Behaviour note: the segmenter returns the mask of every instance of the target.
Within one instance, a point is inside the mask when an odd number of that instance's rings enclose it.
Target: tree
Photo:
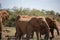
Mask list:
[[[56,16],[60,16],[60,15],[57,11]]]
[[[25,15],[29,15],[30,13],[30,9],[29,8],[25,8],[22,10],[22,14]]]
[[[37,16],[41,15],[41,14],[40,10],[34,9],[32,9],[30,13],[32,15]]]
[[[55,15],[55,13],[52,9],[50,12],[50,15]]]

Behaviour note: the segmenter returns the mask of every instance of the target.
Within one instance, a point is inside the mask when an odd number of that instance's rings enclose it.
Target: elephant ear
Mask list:
[[[43,21],[43,18],[39,18],[39,21]]]
[[[42,18],[38,18],[39,23],[42,24],[45,20]]]
[[[18,15],[15,20],[16,21],[18,21],[20,18],[20,16]]]
[[[10,14],[6,11],[1,11],[2,16],[2,20],[3,22],[8,19],[9,15]]]

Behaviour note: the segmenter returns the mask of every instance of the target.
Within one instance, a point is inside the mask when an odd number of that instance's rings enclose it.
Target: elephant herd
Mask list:
[[[25,34],[26,36],[26,40],[30,40],[28,39],[33,38],[34,34],[34,32],[36,32],[37,40],[39,40],[39,36],[41,40],[41,35],[45,35],[44,40],[48,40],[48,39],[52,40],[54,37],[54,29],[56,29],[58,36],[59,34],[59,32],[58,27],[57,27],[55,18],[47,17],[32,17],[26,16],[28,17],[22,16],[17,16],[16,21],[15,19],[16,29],[15,37],[16,35],[16,40],[18,39],[21,40],[21,39]],[[51,32],[52,37],[49,36],[49,32]],[[40,37],[39,35],[40,33]],[[26,19],[25,20],[25,18],[26,18]],[[23,20],[22,21],[22,19],[23,19]]]
[[[34,34],[34,32],[36,32],[37,40],[41,39],[41,35],[45,35],[44,38],[44,40],[48,40],[48,39],[52,40],[54,37],[54,29],[56,29],[58,36],[59,34],[59,30],[56,24],[56,22],[55,18],[49,17],[45,17],[41,16],[43,17],[39,16],[40,17],[32,16],[24,16],[18,15],[15,20],[16,29],[16,33],[15,34],[16,40],[19,40],[17,39],[21,40],[22,36],[23,38],[25,34],[26,36],[26,40],[30,40],[28,39],[33,38]],[[4,23],[4,21],[8,19],[9,15],[7,12],[8,11],[0,11],[0,40],[2,37],[2,26]],[[49,36],[49,33],[51,32],[52,37]],[[39,36],[39,34],[40,34],[40,35]],[[39,37],[40,37],[40,38],[39,39]]]

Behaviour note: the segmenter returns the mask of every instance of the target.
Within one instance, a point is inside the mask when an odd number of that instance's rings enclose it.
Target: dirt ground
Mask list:
[[[3,25],[2,30],[3,30],[2,33],[2,40],[7,40],[8,38],[8,36],[14,36],[15,34],[15,27],[4,27]],[[54,34],[55,36],[53,40],[60,40],[60,35],[58,36],[56,32],[56,31],[55,29]],[[34,39],[31,40],[38,40],[36,38],[36,34],[34,34]],[[59,29],[60,31],[60,23],[57,23]]]

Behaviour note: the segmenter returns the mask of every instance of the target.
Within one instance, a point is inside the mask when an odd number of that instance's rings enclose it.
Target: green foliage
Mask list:
[[[57,12],[57,15],[56,15],[55,14],[55,12],[53,10],[49,11],[43,10],[44,9],[40,10],[34,9],[30,10],[29,8],[17,8],[15,7],[11,9],[7,9],[8,13],[9,13],[9,17],[7,21],[6,20],[5,25],[10,26],[15,26],[15,20],[18,15],[23,15],[36,16],[44,16],[48,15],[49,16],[50,15],[55,16],[57,17],[55,18],[57,18],[58,21],[60,21],[59,17],[58,16],[56,16],[59,15]]]

